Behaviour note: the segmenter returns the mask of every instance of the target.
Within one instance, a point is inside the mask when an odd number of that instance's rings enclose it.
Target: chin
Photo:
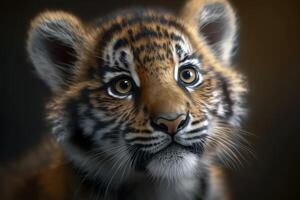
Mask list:
[[[189,178],[195,176],[196,174],[199,161],[199,156],[183,148],[178,145],[173,145],[159,152],[154,156],[153,156],[151,160],[146,167],[151,176],[159,180],[164,179],[168,181],[177,181],[185,178]]]

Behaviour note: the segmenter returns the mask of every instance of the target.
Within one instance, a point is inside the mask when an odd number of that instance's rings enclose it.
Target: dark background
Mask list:
[[[253,200],[299,199],[300,162],[300,109],[299,102],[300,74],[300,2],[296,0],[233,0],[233,5],[236,9],[240,18],[240,49],[237,61],[238,69],[247,75],[251,91],[249,97],[250,114],[248,120],[244,122],[244,129],[256,135],[251,140],[255,146],[256,158],[250,160],[240,169],[233,172],[230,177],[234,193],[234,199]],[[20,1],[12,0],[7,2],[1,1],[0,12],[0,96],[0,162],[4,163],[16,159],[24,153],[31,147],[38,143],[41,134],[45,132],[45,126],[43,122],[44,114],[44,105],[50,95],[50,91],[35,75],[25,53],[25,40],[30,20],[38,13],[46,9],[60,9],[70,11],[84,20],[88,21],[105,14],[115,9],[132,5],[152,5],[161,6],[178,11],[185,1],[175,0],[143,0],[111,0],[107,1],[95,0],[84,1],[72,0],[24,0]]]

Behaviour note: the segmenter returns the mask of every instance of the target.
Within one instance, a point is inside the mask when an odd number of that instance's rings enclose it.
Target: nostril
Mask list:
[[[162,131],[164,132],[168,132],[168,128],[165,124],[161,123],[159,125],[158,123],[158,128]]]
[[[179,125],[178,124],[177,130],[180,130],[185,127],[187,121],[187,117],[186,119],[182,120]]]
[[[177,131],[181,130],[187,126],[189,122],[189,115],[188,114],[184,116],[183,119],[182,119],[177,127]]]

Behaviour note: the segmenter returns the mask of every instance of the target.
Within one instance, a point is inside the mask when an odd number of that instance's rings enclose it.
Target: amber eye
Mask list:
[[[179,77],[181,80],[182,81],[186,84],[192,84],[196,82],[197,80],[197,71],[193,68],[191,67],[186,68],[182,69],[179,73]]]
[[[129,93],[132,89],[132,84],[131,80],[124,78],[121,79],[116,81],[114,87],[115,91],[120,94],[124,94],[122,95]]]

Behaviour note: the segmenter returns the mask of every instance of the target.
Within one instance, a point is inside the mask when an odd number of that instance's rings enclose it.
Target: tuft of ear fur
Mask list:
[[[229,3],[225,0],[190,0],[186,5],[182,11],[181,15],[184,20],[194,27],[196,27],[200,37],[204,37],[205,41],[212,50],[217,58],[218,58],[225,64],[230,66],[231,62],[236,44],[237,28],[237,22],[236,16],[232,8]]]
[[[27,42],[27,51],[32,62],[39,76],[54,92],[66,86],[72,82],[74,71],[76,68],[75,62],[78,61],[84,41],[85,32],[82,23],[74,16],[65,12],[59,11],[54,12],[50,11],[43,12],[32,21]]]

